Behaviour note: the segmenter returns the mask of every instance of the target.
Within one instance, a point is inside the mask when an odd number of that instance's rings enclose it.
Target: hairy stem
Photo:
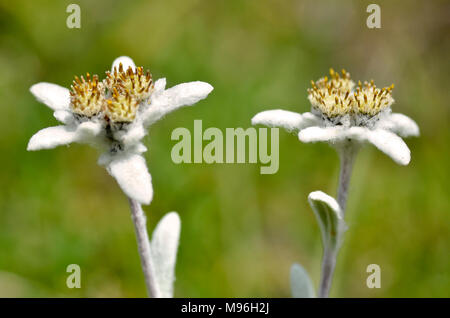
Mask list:
[[[326,298],[329,296],[329,292],[331,287],[332,279],[336,263],[337,249],[331,248],[325,248],[324,250],[322,264],[322,270],[321,268],[322,273],[319,288],[318,297],[322,298]]]
[[[340,169],[339,182],[337,196],[337,201],[341,209],[343,215],[345,216],[348,192],[354,161],[358,150],[358,146],[349,142],[345,143],[340,150]],[[329,246],[325,246],[323,255],[322,266],[321,280],[320,282],[318,296],[322,298],[328,298],[335,268],[337,255],[340,247],[339,244],[334,247]],[[340,241],[341,237],[337,237],[338,241]]]
[[[134,224],[136,235],[138,250],[140,256],[142,269],[145,277],[145,281],[147,290],[149,297],[156,298],[160,297],[160,294],[156,284],[155,277],[154,266],[152,261],[151,252],[150,242],[147,231],[146,224],[146,218],[141,206],[138,202],[130,198],[128,198],[130,206],[132,219]]]
[[[349,185],[353,166],[357,151],[358,151],[357,146],[352,144],[349,142],[342,147],[340,154],[340,170],[338,190],[337,196],[337,200],[341,209],[342,213],[345,215]]]

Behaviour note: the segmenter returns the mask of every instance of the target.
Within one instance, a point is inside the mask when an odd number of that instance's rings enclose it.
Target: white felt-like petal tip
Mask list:
[[[420,130],[418,124],[412,119],[406,116],[405,117],[407,118],[404,120],[408,122],[404,125],[408,127],[405,127],[404,132],[401,132],[406,136],[404,137],[409,136],[416,137],[420,136]]]
[[[305,128],[319,124],[318,121],[318,117],[308,112],[301,114],[295,112],[277,109],[260,112],[253,117],[251,121],[253,126],[259,124],[271,127],[281,127],[285,129],[289,132],[301,130]]]
[[[34,151],[44,149],[51,149],[61,145],[69,144],[77,140],[77,133],[69,129],[65,126],[55,126],[42,129],[36,133],[31,137],[27,146],[27,151]]]
[[[265,124],[267,120],[268,115],[270,114],[270,111],[265,111],[258,113],[252,117],[251,122],[252,125]]]
[[[257,125],[259,124],[274,127],[282,127],[289,130],[298,129],[302,120],[302,115],[298,113],[283,110],[279,109],[275,109],[273,110],[269,110],[258,113],[254,116],[251,120],[252,125]]]
[[[204,82],[199,81],[195,82],[196,86],[195,85],[196,93],[200,96],[205,96],[202,98],[204,98],[211,93],[214,88],[211,84]]]
[[[409,117],[403,114],[399,113],[390,113],[380,118],[380,119],[376,125],[376,128],[390,131],[402,137],[412,137],[410,136],[416,137],[420,135],[420,131],[419,127],[415,121]]]
[[[45,88],[49,83],[41,82],[42,83],[37,83],[32,85],[29,90],[33,95],[34,96],[38,99],[40,99],[40,97],[42,94],[42,92]]]
[[[119,185],[126,195],[142,204],[149,205],[153,196],[153,191],[151,181],[151,176],[148,171],[145,160],[141,155],[130,155],[122,158],[118,158],[109,163],[107,170],[117,181]]]
[[[389,156],[397,163],[401,165],[408,165],[410,161],[411,157],[410,150],[403,140],[395,134],[386,130],[379,129],[371,132],[367,135],[369,143],[370,142],[380,150]]]
[[[144,205],[149,205],[151,202],[153,198],[153,191],[151,190],[143,190],[145,191],[129,193],[129,196],[133,199]]]
[[[40,150],[45,149],[42,145],[39,135],[35,134],[30,139],[27,146],[27,151],[36,151]]]
[[[166,83],[166,78],[161,78],[157,80],[156,81],[154,85],[154,88],[155,92],[163,91],[165,89]]]
[[[43,103],[49,107],[54,110],[59,110],[68,109],[70,102],[70,93],[68,89],[64,87],[60,86],[56,84],[44,82],[40,82],[31,86],[30,91],[35,97],[39,101]]]
[[[32,85],[29,90],[30,90],[31,93],[36,97],[38,96],[39,92],[39,87],[40,83],[39,83]]]
[[[411,159],[410,153],[408,153],[403,155],[397,160],[397,162],[398,164],[403,165],[405,166],[409,164]]]
[[[35,134],[34,136],[32,136],[28,143],[27,147],[27,151],[36,151],[41,149],[38,146],[37,139],[38,139]]]
[[[207,92],[208,95],[214,88],[211,84],[207,83],[204,83],[207,85],[205,85]]]
[[[130,57],[126,56],[120,56],[113,61],[112,68],[112,70],[113,72],[115,67],[119,68],[120,62],[122,65],[124,70],[126,70],[130,67],[134,70],[136,67],[134,62]]]
[[[188,106],[196,104],[199,101],[205,99],[208,95],[213,89],[213,86],[208,83],[199,81],[195,81],[193,82],[183,83],[175,86],[165,91],[168,97],[171,102],[169,108],[173,110],[179,107],[184,105]]]

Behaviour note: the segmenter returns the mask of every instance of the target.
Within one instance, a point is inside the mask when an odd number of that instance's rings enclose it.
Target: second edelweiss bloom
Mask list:
[[[137,67],[129,57],[119,57],[113,63],[111,72],[106,72],[106,78],[103,82],[99,81],[98,76],[87,74],[85,79],[76,77],[70,90],[52,83],[39,83],[32,86],[30,90],[35,97],[53,110],[55,118],[64,125],[42,129],[30,138],[27,150],[49,149],[74,142],[91,144],[104,151],[98,160],[116,180],[127,196],[141,203],[149,204],[153,194],[150,176],[142,153],[148,149],[142,144],[142,139],[147,133],[147,128],[165,115],[183,106],[192,105],[207,97],[213,88],[210,84],[198,81],[180,84],[165,90],[166,78],[159,79],[154,84],[149,71],[144,72],[143,67]]]
[[[308,91],[308,98],[311,104],[311,111],[301,114],[283,110],[270,110],[259,113],[252,118],[252,124],[261,124],[273,127],[282,127],[289,131],[298,131],[298,136],[301,142],[316,142],[321,141],[330,143],[338,148],[350,140],[359,143],[370,142],[400,165],[407,165],[410,161],[410,150],[400,137],[419,136],[419,128],[413,120],[402,114],[392,112],[390,107],[394,101],[391,93],[394,85],[380,89],[376,87],[373,81],[355,84],[351,79],[349,73],[343,70],[342,76],[330,69],[330,78],[324,77],[315,82],[312,81],[312,87]]]

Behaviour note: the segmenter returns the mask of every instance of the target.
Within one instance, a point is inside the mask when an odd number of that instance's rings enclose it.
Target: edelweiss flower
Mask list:
[[[167,114],[185,105],[192,105],[205,98],[214,89],[210,84],[198,81],[180,84],[165,90],[166,78],[159,79],[154,84],[150,72],[144,72],[142,67],[136,67],[130,57],[119,57],[113,63],[111,72],[107,72],[105,81],[100,82],[97,75],[92,76],[88,73],[85,78],[75,77],[71,90],[52,83],[39,83],[32,86],[30,90],[35,97],[54,111],[54,117],[65,125],[45,128],[33,135],[28,144],[27,150],[49,149],[74,142],[90,144],[99,148],[104,152],[98,160],[116,180],[127,196],[141,203],[149,204],[153,194],[150,175],[147,169],[145,160],[142,154],[148,149],[140,142],[146,134],[149,126]]]
[[[400,137],[419,136],[419,128],[413,120],[402,114],[392,112],[390,107],[394,101],[391,94],[394,85],[380,89],[376,87],[373,81],[355,84],[350,78],[350,74],[342,69],[342,77],[330,68],[330,78],[324,77],[315,82],[312,81],[312,88],[308,90],[308,98],[312,106],[311,111],[301,114],[283,110],[270,110],[259,113],[252,118],[252,125],[261,124],[272,127],[282,127],[289,131],[299,131],[298,136],[301,142],[314,142],[323,141],[331,144],[339,149],[350,141],[355,145],[366,142],[370,142],[380,150],[392,158],[397,164],[406,165],[410,162],[410,150]]]

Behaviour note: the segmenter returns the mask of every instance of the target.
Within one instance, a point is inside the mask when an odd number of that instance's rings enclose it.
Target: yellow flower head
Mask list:
[[[92,78],[88,72],[86,75],[86,79],[81,75],[81,79],[76,75],[70,92],[71,103],[70,105],[73,113],[84,116],[91,117],[96,115],[102,111],[105,100],[104,85],[98,81],[98,76],[94,74]]]
[[[122,94],[131,96],[140,102],[141,101],[147,99],[151,94],[153,92],[154,86],[150,72],[148,70],[144,74],[143,67],[138,67],[134,70],[130,67],[125,71],[123,67],[121,62],[118,69],[115,67],[112,73],[108,71],[106,73],[107,77],[104,82],[106,87],[111,91],[115,88]]]
[[[391,106],[394,101],[391,94],[394,85],[380,89],[375,86],[373,79],[370,83],[365,82],[363,86],[359,81],[355,91],[355,84],[351,79],[349,73],[342,69],[342,76],[330,68],[330,79],[326,76],[315,82],[311,81],[312,88],[308,89],[308,98],[314,108],[330,119],[347,115],[360,115],[375,116],[383,110]]]
[[[85,79],[82,75],[80,80],[76,75],[71,88],[71,108],[73,113],[84,116],[89,117],[100,115],[99,118],[103,118],[110,123],[128,123],[134,121],[140,103],[148,99],[153,92],[154,86],[150,72],[144,72],[142,67],[137,67],[134,71],[130,66],[125,72],[121,63],[118,68],[114,68],[113,72],[106,72],[107,77],[103,82],[99,82],[97,75],[91,76],[88,72]]]
[[[363,86],[360,81],[354,93],[352,101],[352,108],[356,114],[357,113],[371,116],[375,116],[383,110],[391,106],[394,101],[392,97],[391,93],[394,87],[394,83],[389,87],[385,87],[381,89],[377,88],[372,79],[371,83],[365,82]]]
[[[127,92],[123,93],[119,93],[116,87],[112,87],[112,97],[109,99],[107,99],[104,111],[106,117],[108,121],[122,123],[131,122],[135,119],[137,110],[138,110],[139,102],[131,95]]]

